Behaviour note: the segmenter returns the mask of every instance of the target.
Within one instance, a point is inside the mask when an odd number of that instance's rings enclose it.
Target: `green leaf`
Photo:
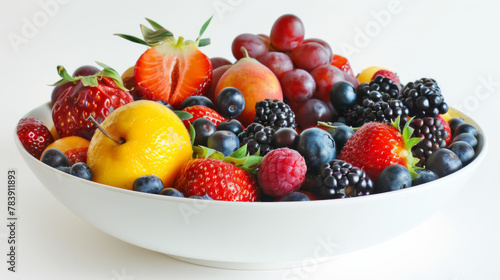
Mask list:
[[[98,86],[98,83],[97,76],[93,75],[94,76],[82,76],[80,80],[84,86],[87,86],[94,87]]]
[[[165,29],[166,30],[165,28],[156,22],[150,19],[146,18],[146,19],[155,30]]]
[[[195,130],[192,124],[190,122],[189,124],[189,131],[191,142],[191,146],[194,146],[195,137],[196,135]]]
[[[237,158],[230,156],[224,158],[224,162],[230,163],[235,165],[239,167],[241,167],[248,159],[248,157],[242,158]]]
[[[201,37],[207,28],[211,21],[213,17],[213,15],[205,22],[200,30],[199,35],[196,41],[199,41]]]
[[[413,137],[415,138],[411,138],[406,141],[406,146],[408,150],[412,150],[410,149],[422,140],[423,139],[419,138]]]
[[[165,29],[161,29],[154,31],[144,25],[140,25],[144,39],[147,43],[149,46],[153,46],[165,41],[169,38],[173,37],[173,34],[169,31]]]
[[[238,166],[241,168],[251,173],[255,171],[257,169],[261,162],[263,158],[264,157],[258,156],[257,156],[251,155],[253,156],[248,156],[248,158],[244,164],[242,165],[244,166]]]
[[[125,88],[123,84],[123,80],[121,79],[121,75],[114,69],[107,65],[101,62],[96,61],[96,62],[99,66],[103,67],[103,70],[94,76],[100,77],[98,76],[111,78],[119,88],[123,90],[128,91],[129,90]],[[82,82],[83,84],[83,80],[82,78]]]
[[[246,157],[248,152],[247,151],[247,144],[245,144],[230,155],[229,157],[237,158],[241,158],[239,159]]]
[[[143,40],[137,37],[129,35],[116,33],[115,35],[125,39],[132,42],[144,45],[149,46],[149,44]]]
[[[196,158],[207,158],[211,155],[217,151],[204,146],[194,146],[193,149],[193,157]]]
[[[198,42],[198,47],[201,47],[209,45],[211,42],[210,38],[202,38],[204,39],[200,39]]]
[[[174,113],[179,117],[181,121],[187,120],[193,117],[193,115],[185,111],[179,110],[175,110]]]
[[[60,77],[65,81],[77,81],[79,80],[74,78],[70,75],[69,75],[65,68],[62,66],[57,66],[57,70]]]

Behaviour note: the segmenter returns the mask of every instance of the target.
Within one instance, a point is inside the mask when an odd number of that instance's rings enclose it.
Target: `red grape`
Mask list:
[[[94,75],[100,72],[100,69],[94,66],[88,65],[83,65],[85,66],[81,66],[76,69],[73,74],[73,77],[82,76],[89,76]]]
[[[221,77],[232,65],[225,65],[218,67],[219,68],[213,70],[211,84],[209,89],[206,93],[205,95],[215,103],[214,97],[216,88],[219,81]]]
[[[330,102],[330,91],[332,87],[336,82],[345,80],[345,76],[343,71],[332,65],[326,64],[327,65],[322,65],[314,69],[311,73],[312,77],[313,77],[316,84],[316,88],[315,95],[319,98],[326,102]]]
[[[274,23],[271,30],[270,37],[271,45],[275,48],[280,51],[290,51],[301,44],[304,38],[304,26],[301,20],[297,16],[289,14],[287,14],[278,18]]]
[[[242,52],[241,47],[245,47],[248,53],[249,57],[257,58],[268,52],[268,48],[262,38],[253,34],[246,33],[238,35],[233,41],[232,44],[232,53],[237,60],[238,60],[244,57],[244,53]]]
[[[311,71],[318,66],[327,64],[330,62],[328,53],[327,49],[318,43],[312,42],[302,44],[292,50],[291,58],[297,67],[303,69],[307,71]]]
[[[296,121],[302,131],[306,128],[316,126],[318,121],[326,122],[330,122],[336,120],[338,116],[337,114],[332,112],[327,104],[319,99],[311,98],[303,103],[301,107],[300,107],[295,111],[296,115]]]
[[[275,74],[278,79],[281,79],[282,75],[286,72],[291,70],[294,68],[293,63],[288,55],[284,53],[278,52],[269,52],[258,58],[258,61],[267,67]]]
[[[232,63],[227,59],[220,57],[213,57],[215,58],[210,58],[212,65],[213,70],[214,70],[221,66],[226,65],[231,65]]]
[[[302,69],[294,69],[289,71],[284,74],[281,80],[281,84],[284,95],[292,102],[302,102],[311,98],[315,91],[316,87],[315,81],[311,75],[306,71]]]
[[[305,43],[314,42],[319,44],[326,48],[328,52],[329,56],[328,55],[329,59],[330,62],[333,56],[333,53],[330,45],[325,41],[321,39],[315,38],[309,38],[311,39],[307,39],[302,42],[303,44]]]

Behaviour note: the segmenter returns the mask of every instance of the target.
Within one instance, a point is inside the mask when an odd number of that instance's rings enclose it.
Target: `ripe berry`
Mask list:
[[[447,148],[456,154],[460,159],[462,161],[462,165],[465,166],[469,164],[474,158],[475,156],[475,152],[473,147],[466,142],[462,141],[455,141]]]
[[[258,123],[252,123],[242,132],[238,136],[240,142],[240,146],[247,144],[247,149],[250,154],[256,154],[259,150],[260,152],[259,156],[263,156],[273,149],[273,147],[271,144],[273,137],[276,131],[271,127],[264,126]]]
[[[52,149],[47,149],[43,154],[41,158],[41,161],[46,164],[54,168],[66,167],[70,167],[72,165],[71,164],[67,156],[61,151],[57,149],[51,148]]]
[[[264,193],[276,197],[281,197],[286,194],[298,190],[301,184],[304,182],[307,169],[306,163],[304,159],[297,151],[287,148],[280,148],[270,152],[263,158],[258,170],[258,182]]]
[[[466,123],[461,123],[463,124],[459,124],[454,131],[454,134],[453,134],[455,137],[460,134],[463,133],[469,133],[475,137],[477,137],[478,133],[475,127],[470,124]]]
[[[308,170],[315,173],[319,172],[321,165],[329,162],[336,158],[336,145],[334,140],[332,136],[326,131],[322,129],[314,127],[312,127],[303,131],[299,136],[299,140],[297,146],[297,150],[304,158],[307,164]]]
[[[412,178],[410,173],[408,169],[401,165],[397,164],[393,164],[386,167],[382,172],[376,183],[374,188],[374,192],[380,193],[402,189],[407,188],[412,186]]]
[[[184,195],[178,190],[174,188],[165,188],[158,193],[161,195],[177,197],[184,197]]]
[[[280,201],[310,201],[310,199],[306,194],[299,192],[291,192],[281,197]]]
[[[237,136],[233,133],[229,131],[216,131],[208,137],[207,143],[207,147],[216,150],[220,152],[225,156],[229,156],[240,147],[240,142]]]
[[[274,100],[266,99],[258,102],[255,106],[256,112],[256,116],[253,120],[254,123],[259,123],[265,126],[271,127],[275,130],[284,127],[289,127],[294,129],[296,127],[295,120],[295,114],[287,104],[279,100]]]
[[[341,81],[334,84],[331,89],[330,94],[330,100],[332,104],[337,111],[342,113],[353,107],[356,103],[357,96],[354,87],[351,83],[345,81]]]
[[[354,130],[352,128],[345,125],[341,125],[336,128],[331,132],[330,133],[333,138],[335,142],[336,149],[337,155],[341,155],[340,154],[343,148],[351,136],[354,134]]]
[[[83,179],[91,181],[93,177],[93,172],[91,168],[86,164],[82,162],[76,162],[70,169],[70,174]]]
[[[412,186],[416,186],[422,184],[433,181],[438,179],[438,177],[433,171],[421,169],[422,170],[416,170],[417,176],[412,182]]]
[[[39,159],[43,152],[54,140],[54,139],[48,128],[39,120],[34,118],[22,118],[17,125],[17,135],[22,144],[26,151],[36,158]]]
[[[458,134],[453,138],[452,143],[454,143],[460,141],[466,142],[467,143],[475,150],[478,144],[477,138],[472,135],[472,134],[463,132],[465,133],[462,133]]]
[[[298,142],[298,140],[299,136],[295,129],[288,128],[280,128],[274,135],[273,139],[272,140],[272,146],[275,148],[283,148],[287,147],[288,148],[295,149]]]
[[[457,171],[463,167],[462,163],[459,157],[453,152],[448,149],[444,148],[440,148],[433,153],[427,160],[425,165],[428,170],[432,171],[437,174],[440,178],[444,177]]]
[[[222,122],[217,126],[217,130],[225,130],[230,131],[237,135],[243,131],[243,128],[241,124],[238,120],[234,119],[230,119]]]
[[[451,118],[448,122],[450,127],[451,133],[452,131],[452,136],[456,135],[454,133],[456,129],[457,126],[463,123],[465,123],[464,119],[460,118]]]
[[[208,97],[204,96],[189,96],[180,104],[178,110],[182,110],[185,108],[198,105],[204,106],[213,109],[215,109],[214,105],[210,99]]]
[[[224,117],[230,119],[234,118],[240,115],[244,109],[245,105],[245,100],[243,95],[239,89],[232,87],[227,87],[222,89],[217,97],[216,102],[217,111]]]
[[[193,145],[197,146],[195,145],[207,146],[207,141],[210,136],[216,131],[216,127],[215,126],[210,120],[203,118],[199,118],[195,120],[194,120],[192,124],[193,127],[195,131],[195,137]]]
[[[163,184],[161,178],[155,175],[145,175],[136,179],[133,184],[133,190],[136,191],[147,193],[158,194],[163,188]]]

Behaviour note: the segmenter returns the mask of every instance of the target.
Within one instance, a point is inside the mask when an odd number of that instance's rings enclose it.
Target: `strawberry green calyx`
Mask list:
[[[210,44],[210,38],[201,38],[201,37],[207,28],[213,17],[212,16],[204,23],[199,33],[199,35],[196,41],[186,41],[181,37],[176,41],[172,32],[171,32],[156,22],[150,19],[146,18],[146,19],[153,29],[141,24],[140,26],[142,35],[144,39],[141,39],[135,36],[117,33],[113,35],[115,35],[123,38],[132,42],[145,45],[151,47],[165,43],[169,43],[175,45],[190,43],[194,43],[198,47],[206,46]]]
[[[412,177],[412,179],[416,179],[417,175],[416,170],[423,169],[420,167],[415,166],[419,161],[419,159],[414,157],[411,150],[418,143],[422,140],[421,138],[411,137],[413,133],[414,129],[411,127],[409,125],[414,118],[409,119],[401,130],[400,123],[400,115],[395,120],[391,122],[392,126],[399,130],[402,136],[402,139],[405,144],[408,154],[406,158],[407,160],[407,167]]]
[[[81,76],[73,77],[69,75],[66,69],[62,65],[57,66],[57,70],[59,75],[62,79],[52,85],[55,86],[68,82],[76,83],[81,81],[84,86],[97,87],[99,78],[103,77],[107,77],[112,79],[120,89],[127,91],[129,90],[124,87],[120,74],[117,71],[103,63],[99,62],[95,62],[100,66],[104,68],[98,73],[94,75],[88,76]]]
[[[226,157],[221,153],[213,149],[203,146],[193,146],[193,158],[209,158],[222,160],[222,161],[233,164],[238,167],[246,171],[251,173],[255,171],[261,162],[263,157],[255,155],[250,155],[247,150],[247,144],[241,147],[230,155]]]

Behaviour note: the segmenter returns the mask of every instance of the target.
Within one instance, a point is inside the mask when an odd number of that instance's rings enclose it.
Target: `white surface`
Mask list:
[[[19,261],[17,273],[7,273],[5,261],[0,266],[0,274],[2,279],[226,279],[478,279],[498,279],[500,253],[500,205],[497,201],[500,194],[500,185],[495,174],[500,153],[494,142],[490,141],[489,155],[475,179],[438,213],[422,225],[397,238],[377,246],[343,256],[331,262],[309,267],[299,267],[293,270],[261,271],[237,271],[208,268],[185,263],[124,243],[105,234],[81,220],[55,200],[30,172],[13,145],[12,132],[21,115],[50,99],[51,88],[46,85],[57,81],[56,66],[61,64],[71,71],[81,65],[101,61],[121,72],[132,65],[145,48],[112,35],[116,33],[139,34],[138,24],[145,23],[144,17],[155,19],[173,32],[194,39],[202,23],[214,13],[214,20],[205,35],[212,38],[212,45],[203,49],[207,55],[231,58],[230,45],[233,38],[241,33],[268,33],[275,19],[285,13],[295,13],[305,23],[306,37],[319,37],[329,42],[336,53],[347,55],[356,73],[370,65],[385,66],[399,73],[403,83],[425,76],[434,77],[439,82],[448,104],[461,108],[482,125],[491,141],[499,137],[496,115],[500,91],[500,40],[496,31],[500,25],[497,13],[500,6],[492,1],[359,1],[349,4],[342,1],[247,1],[240,0],[166,1],[162,4],[151,1],[61,1],[51,10],[45,11],[42,4],[50,0],[16,2],[2,0],[0,13],[2,97],[2,165],[3,179],[10,167],[18,168]],[[374,15],[392,3],[400,4],[388,21],[377,25]],[[3,225],[0,229],[0,259],[6,260],[7,228]],[[0,194],[0,219],[6,224],[6,188]],[[9,40],[15,34],[24,38],[23,44],[15,46]],[[362,42],[359,31],[370,29],[373,36]],[[37,30],[26,28],[34,18],[38,23]],[[346,43],[357,49],[355,53],[347,54]]]

